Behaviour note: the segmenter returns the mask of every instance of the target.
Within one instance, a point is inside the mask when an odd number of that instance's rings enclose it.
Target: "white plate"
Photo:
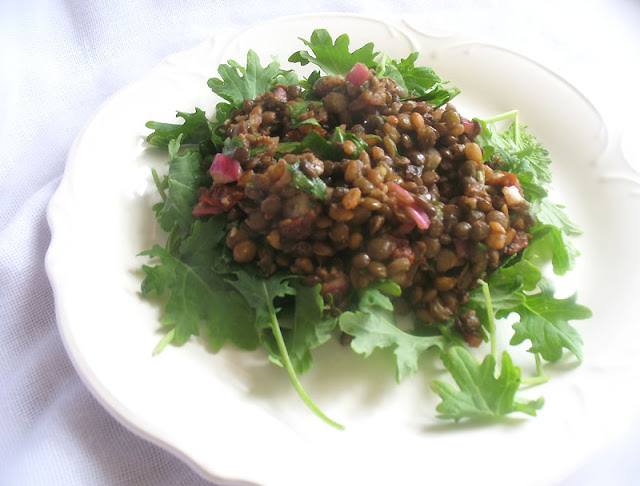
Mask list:
[[[638,365],[637,315],[628,303],[637,299],[640,281],[633,269],[640,234],[637,222],[637,175],[616,156],[598,112],[570,85],[540,65],[510,51],[454,36],[438,37],[425,34],[405,23],[397,25],[351,15],[324,15],[280,19],[222,39],[212,39],[191,50],[171,56],[137,82],[115,95],[98,111],[73,146],[62,182],[48,209],[52,240],[46,263],[55,294],[58,322],[68,352],[82,379],[109,412],[136,433],[183,458],[205,477],[221,484],[279,486],[342,484],[405,485],[447,482],[475,484],[491,478],[491,484],[551,484],[561,479],[622,431],[640,405]],[[547,403],[536,419],[517,417],[490,426],[441,423],[434,416],[438,398],[428,389],[431,378],[443,376],[438,360],[424,359],[421,374],[397,386],[391,356],[381,352],[366,360],[333,343],[317,351],[315,368],[301,379],[308,392],[329,416],[347,425],[347,431],[337,432],[318,420],[299,400],[283,371],[269,363],[262,352],[249,353],[229,348],[214,355],[196,340],[152,358],[151,352],[161,336],[158,306],[140,297],[141,265],[147,260],[135,254],[164,239],[149,208],[157,199],[149,168],[164,170],[165,153],[144,143],[146,120],[172,121],[176,110],[191,111],[196,106],[212,111],[217,99],[205,84],[220,62],[230,59],[244,60],[248,48],[256,50],[264,62],[274,53],[283,61],[318,27],[327,27],[334,36],[347,31],[355,47],[371,41],[395,58],[419,49],[422,60],[463,90],[455,104],[469,116],[486,116],[518,108],[523,120],[551,151],[557,198],[586,232],[576,243],[584,253],[562,292],[578,289],[581,302],[593,308],[594,318],[576,324],[585,339],[585,363],[578,368],[570,358],[548,368],[553,380],[541,388],[526,391],[531,396],[545,395]],[[506,327],[502,340],[510,338]]]

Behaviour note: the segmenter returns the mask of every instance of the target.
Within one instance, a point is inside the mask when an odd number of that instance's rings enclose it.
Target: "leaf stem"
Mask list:
[[[513,118],[517,121],[518,116],[519,112],[518,110],[513,110],[495,116],[490,118],[484,119],[484,122],[488,124],[497,122]]]
[[[174,327],[165,334],[165,335],[156,346],[153,351],[151,356],[155,356],[162,352],[167,345],[173,340],[175,333],[175,327]]]
[[[496,328],[494,316],[494,312],[493,308],[488,284],[484,281],[480,279],[478,282],[481,285],[484,298],[486,303],[488,324],[488,329],[490,337],[491,354],[497,359],[497,355]]]
[[[171,230],[167,239],[166,246],[167,252],[168,250],[171,254],[175,253],[173,251],[176,245],[179,228],[177,224],[175,224]]]
[[[267,290],[266,285],[262,282],[263,287],[271,321],[271,327],[280,352],[283,364],[295,389],[305,404],[322,420],[333,427],[339,430],[344,430],[344,426],[334,421],[325,415],[310,398],[303,388],[296,375],[291,362],[281,331],[272,302]]]
[[[536,366],[537,376],[541,376],[543,375],[542,364],[540,353],[535,353],[535,358]]]
[[[541,375],[543,376],[538,376],[534,377],[526,378],[521,379],[521,385],[532,386],[533,386],[545,383],[549,381],[549,376],[547,375]]]
[[[537,375],[534,377],[521,379],[521,385],[526,385],[533,386],[547,382],[549,380],[549,376],[543,373],[542,364],[541,358],[539,353],[535,353],[536,369]]]
[[[517,110],[516,113],[514,117],[514,134],[515,142],[516,146],[520,146],[520,136],[519,117],[519,113]]]
[[[155,168],[151,169],[153,179],[157,189],[161,197],[163,202],[166,202],[167,196],[165,191],[162,186],[162,183]]]

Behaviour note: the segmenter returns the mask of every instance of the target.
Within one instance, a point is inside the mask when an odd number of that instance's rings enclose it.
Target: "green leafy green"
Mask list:
[[[351,132],[347,132],[339,127],[337,127],[330,136],[329,141],[335,143],[343,144],[347,141],[352,141],[357,149],[348,157],[353,159],[357,158],[363,150],[367,150],[369,147],[367,143],[360,137]],[[381,137],[373,136],[379,139]]]
[[[316,58],[306,51],[301,50],[296,52],[289,57],[289,62],[294,62],[299,63],[304,66],[310,62],[317,65],[328,75],[346,75],[353,66],[358,62],[360,62],[371,68],[375,66],[375,58],[378,53],[373,51],[374,47],[373,43],[368,43],[355,51],[349,52],[350,39],[345,33],[336,38],[335,43],[326,29],[317,29],[312,34],[309,41],[301,38],[299,39],[311,49]]]
[[[392,60],[385,54],[377,64],[376,74],[380,77],[389,77],[395,80],[398,84],[404,88],[410,98],[416,101],[424,101],[439,106],[448,102],[460,93],[459,88],[447,88],[443,85],[445,84],[432,68],[424,66],[415,66],[415,62],[419,56],[418,52],[414,52],[406,58],[399,61]]]
[[[271,327],[271,309],[273,301],[276,297],[283,297],[289,295],[294,295],[294,291],[289,282],[291,276],[278,274],[274,274],[268,278],[262,279],[251,275],[245,271],[236,271],[234,280],[226,279],[244,298],[246,302],[255,312],[255,325],[257,329],[267,329]]]
[[[546,361],[556,361],[561,358],[563,348],[568,349],[582,362],[582,340],[578,332],[568,322],[569,320],[586,319],[592,316],[591,310],[576,303],[576,295],[563,299],[555,299],[552,286],[544,285],[542,291],[533,295],[529,295],[523,303],[514,309],[520,316],[520,321],[514,325],[515,333],[510,343],[516,345],[528,340],[533,344],[529,350],[532,353],[539,353]]]
[[[237,148],[245,147],[245,143],[242,138],[238,137],[229,137],[224,140],[222,150],[223,154],[231,157]]]
[[[494,126],[492,126],[493,120],[478,120],[482,126],[482,132],[476,139],[482,147],[489,146],[493,148],[494,156],[499,158],[502,169],[519,175],[529,173],[534,177],[533,181],[539,184],[547,184],[551,182],[552,174],[550,168],[551,161],[548,156],[548,151],[539,143],[535,137],[527,132],[525,127],[519,124],[517,118],[517,113],[513,112],[514,121],[504,132],[497,132]]]
[[[416,336],[403,331],[397,327],[393,314],[393,306],[389,298],[376,289],[364,289],[360,294],[356,311],[345,312],[340,315],[338,323],[342,331],[353,337],[350,345],[354,351],[367,357],[377,348],[390,348],[394,350],[397,367],[396,379],[399,383],[404,377],[411,376],[417,372],[419,358],[424,352],[433,347],[443,348],[446,341],[442,336]]]
[[[551,259],[554,271],[557,275],[563,275],[575,266],[575,259],[578,254],[565,237],[560,229],[554,226],[539,223],[529,230],[533,237],[532,241],[524,251],[523,258],[529,261],[535,265],[540,265],[545,263]]]
[[[221,64],[217,70],[221,78],[212,78],[208,80],[208,85],[215,93],[235,107],[240,107],[245,99],[254,99],[259,94],[271,89],[275,83],[277,77],[284,73],[277,61],[273,61],[265,67],[261,66],[259,57],[253,50],[249,50],[245,67],[232,60],[227,61],[227,64]]]
[[[186,233],[196,219],[192,214],[193,208],[198,201],[197,192],[200,187],[211,185],[206,171],[202,168],[202,157],[199,151],[193,150],[186,150],[182,154],[178,154],[183,136],[179,134],[178,138],[170,141],[168,147],[170,157],[169,168],[166,185],[166,199],[156,215],[163,230],[170,231],[176,226]]]
[[[293,283],[296,295],[295,302],[295,311],[292,328],[282,328],[284,338],[294,370],[299,375],[306,373],[311,367],[313,363],[311,351],[329,340],[337,323],[337,317],[325,315],[323,298],[320,293],[321,286],[308,287],[299,283]],[[282,359],[278,350],[272,346],[270,356],[276,363],[282,365]]]
[[[242,349],[255,349],[258,344],[258,335],[253,324],[253,316],[246,311],[242,297],[218,275],[210,270],[215,253],[214,249],[224,236],[220,218],[212,218],[205,222],[195,221],[191,235],[182,241],[173,253],[158,245],[140,254],[161,260],[159,264],[152,267],[146,265],[142,267],[145,274],[141,289],[144,296],[154,291],[160,296],[168,292],[162,324],[172,327],[172,343],[179,345],[184,343],[193,335],[199,335],[201,325],[204,325],[210,339],[210,345],[215,350],[220,349],[228,339]]]
[[[300,81],[298,75],[292,70],[288,70],[286,71],[282,71],[276,76],[275,80],[275,84],[289,85],[298,84]]]
[[[346,156],[340,145],[336,144],[326,139],[313,130],[300,142],[282,142],[278,144],[277,152],[282,154],[291,153],[301,153],[309,150],[321,158],[336,161],[341,160]]]
[[[431,385],[433,390],[443,399],[436,409],[440,418],[459,420],[466,417],[471,418],[486,418],[501,417],[514,412],[520,412],[534,416],[544,403],[544,399],[532,400],[520,400],[515,396],[521,381],[521,371],[519,367],[514,366],[508,352],[503,352],[502,357],[500,374],[496,378],[496,358],[490,354],[486,356],[481,364],[465,349],[461,347],[455,346],[450,348],[443,355],[443,363],[453,377],[459,389],[446,382],[439,380],[434,380]]]
[[[532,344],[529,352],[540,355],[547,361],[556,361],[562,356],[564,347],[572,352],[578,359],[582,360],[581,339],[578,332],[567,321],[591,318],[589,309],[575,303],[575,296],[567,299],[556,299],[552,288],[539,269],[552,260],[556,273],[567,271],[569,264],[569,254],[563,241],[561,232],[557,227],[546,225],[539,225],[532,231],[534,237],[531,243],[516,262],[499,268],[487,278],[493,307],[496,317],[506,317],[512,313],[518,313],[520,320],[514,324],[515,334],[510,343],[516,345],[528,339]],[[486,312],[485,300],[479,288],[471,292],[469,307],[477,310],[482,313]]]
[[[537,218],[540,222],[555,226],[561,229],[564,234],[569,235],[579,235],[583,233],[579,226],[570,220],[563,206],[555,204],[547,199],[541,199],[534,202],[534,212]]]
[[[285,368],[294,387],[303,401],[314,413],[328,424],[338,429],[344,429],[342,425],[334,421],[325,415],[310,398],[304,390],[296,375],[295,367],[292,362],[277,317],[278,309],[274,308],[273,302],[275,298],[294,295],[295,291],[290,285],[291,276],[284,275],[273,275],[269,278],[261,279],[253,277],[245,271],[235,272],[237,279],[228,281],[242,294],[248,305],[255,310],[255,324],[258,329],[270,329],[276,342],[277,355],[269,345],[264,347],[270,354],[271,359]],[[298,344],[295,350],[298,361],[298,367],[304,370],[303,359],[309,359],[304,356],[305,351],[303,345]],[[300,332],[307,335],[301,339],[303,343],[311,343],[313,339],[306,339],[309,333]],[[324,338],[321,331],[319,338]]]
[[[345,131],[337,127],[328,139],[313,130],[300,142],[282,142],[278,144],[277,153],[285,154],[288,153],[301,153],[309,150],[321,158],[334,161],[340,161],[346,158],[356,159],[361,151],[368,147],[365,141],[356,135]],[[355,145],[356,149],[352,154],[348,155],[343,151],[342,144],[348,140],[352,141]]]
[[[303,191],[311,195],[320,200],[328,200],[326,183],[321,179],[317,177],[308,177],[300,168],[300,162],[296,161],[295,163],[286,165],[291,174],[291,181],[290,185],[295,188]]]
[[[552,176],[550,168],[551,161],[548,156],[548,152],[528,130],[518,122],[518,111],[513,111],[485,120],[477,120],[483,128],[477,140],[499,165],[501,169],[514,173],[518,177],[526,199],[532,203],[532,210],[539,222],[531,231],[534,237],[533,242],[525,252],[551,255],[555,274],[562,275],[574,267],[575,259],[579,253],[567,237],[581,234],[580,228],[569,219],[563,207],[555,204],[546,198],[548,192],[546,187],[551,181]],[[497,132],[496,123],[506,120],[514,120],[504,132]],[[534,264],[541,259],[529,258]],[[544,239],[544,243],[539,242]]]
[[[299,120],[300,116],[308,111],[309,107],[323,105],[319,101],[308,100],[306,101],[296,102],[289,106],[289,110],[291,122],[290,128],[295,129],[302,125],[307,124],[311,124],[319,126],[319,122],[314,118],[309,118],[302,121]]]
[[[194,113],[187,113],[178,111],[176,116],[185,119],[184,124],[172,124],[150,121],[146,123],[146,127],[155,130],[147,136],[147,141],[153,145],[164,147],[168,146],[170,141],[176,139],[182,134],[182,144],[198,144],[211,138],[211,125],[205,116],[205,112],[198,108],[196,108]]]

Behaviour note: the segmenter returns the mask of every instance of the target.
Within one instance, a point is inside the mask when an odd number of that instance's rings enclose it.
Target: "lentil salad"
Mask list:
[[[169,147],[170,171],[162,180],[153,173],[164,201],[155,207],[160,225],[170,233],[167,245],[144,252],[162,263],[145,269],[143,292],[171,293],[163,323],[171,327],[158,349],[170,342],[182,344],[203,325],[215,351],[228,341],[248,350],[262,345],[273,361],[285,367],[300,396],[315,413],[334,426],[341,427],[323,414],[307,396],[297,377],[311,367],[311,350],[337,334],[357,352],[368,356],[375,348],[391,347],[397,356],[397,380],[416,372],[418,358],[435,346],[460,389],[435,379],[432,387],[444,400],[437,408],[443,418],[498,416],[517,411],[534,415],[542,400],[523,402],[515,397],[523,378],[505,350],[498,377],[494,319],[515,311],[521,315],[511,344],[530,340],[539,372],[530,382],[546,381],[541,362],[558,360],[564,347],[581,359],[579,335],[567,320],[588,318],[590,312],[570,299],[556,300],[549,283],[536,266],[550,260],[557,275],[568,271],[576,255],[567,238],[572,231],[548,224],[561,209],[545,200],[544,184],[550,182],[546,152],[515,120],[508,130],[499,134],[490,121],[464,118],[450,101],[459,92],[443,83],[430,68],[415,66],[417,52],[398,62],[373,52],[372,43],[350,53],[341,35],[334,43],[326,31],[318,30],[305,43],[317,57],[299,50],[288,60],[321,67],[304,80],[273,62],[263,69],[254,53],[248,53],[246,68],[232,61],[218,69],[222,79],[212,78],[208,85],[226,101],[216,107],[216,122],[210,122],[198,108],[194,114],[178,113],[186,122],[178,126],[150,121],[149,143]],[[254,314],[212,317],[212,310],[223,303],[214,294],[249,305]],[[461,344],[477,347],[489,339],[492,351],[479,364]],[[468,387],[460,376],[488,367],[493,373]],[[407,331],[396,327],[394,313],[413,315],[414,329]],[[196,284],[179,287],[166,275],[179,269]],[[477,392],[487,407],[465,408],[460,404]],[[560,325],[543,313],[550,306],[563,307]],[[280,309],[293,308],[293,326],[277,320]],[[539,326],[557,331],[554,342],[539,339]],[[515,156],[510,143],[527,147],[527,156]],[[177,300],[186,298],[196,309],[178,308]],[[496,392],[510,397],[503,403],[490,403]],[[527,157],[544,160],[542,172],[537,170]],[[230,88],[250,79],[251,90]],[[199,147],[180,152],[181,144]]]

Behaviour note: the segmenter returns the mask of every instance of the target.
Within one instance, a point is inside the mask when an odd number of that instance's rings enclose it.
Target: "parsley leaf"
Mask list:
[[[341,330],[353,337],[350,345],[354,351],[367,357],[377,348],[392,348],[396,359],[397,369],[396,378],[399,383],[404,377],[416,374],[418,367],[418,359],[427,350],[435,346],[443,349],[446,341],[443,336],[415,336],[399,329],[395,323],[392,302],[377,289],[366,289],[361,292],[356,311],[342,313],[338,321]]]
[[[363,150],[367,150],[369,146],[362,138],[355,134],[350,132],[347,132],[339,127],[337,127],[331,135],[329,140],[334,143],[344,144],[344,142],[349,141],[353,142],[356,148],[356,150],[348,157],[353,159],[357,158]],[[372,136],[379,139],[380,137],[373,135]]]
[[[295,188],[310,194],[319,200],[327,200],[327,187],[324,181],[318,177],[308,177],[300,168],[300,162],[296,161],[295,163],[286,165],[287,169],[291,172],[291,180],[290,185]]]
[[[291,122],[290,129],[295,129],[304,124],[313,124],[319,126],[319,122],[314,118],[310,118],[303,121],[299,121],[299,117],[308,111],[309,107],[316,106],[320,106],[323,104],[318,101],[303,101],[299,102],[296,102],[288,106],[290,115]]]
[[[452,375],[459,389],[446,382],[439,380],[434,380],[431,385],[432,389],[443,399],[436,409],[440,418],[459,420],[463,418],[485,418],[500,417],[515,412],[520,412],[534,416],[544,403],[543,399],[527,401],[520,400],[515,396],[521,381],[521,371],[519,367],[514,366],[508,352],[503,352],[500,375],[496,378],[496,358],[490,354],[486,356],[481,364],[465,349],[458,346],[450,347],[443,355],[443,363]]]
[[[356,135],[345,131],[337,127],[328,139],[313,130],[300,142],[282,142],[278,144],[277,153],[285,154],[288,153],[301,153],[309,149],[320,158],[335,161],[340,161],[346,158],[357,158],[361,151],[369,147],[364,140]],[[348,155],[343,151],[342,145],[346,140],[350,140],[356,145],[356,149],[352,154]]]
[[[289,57],[289,62],[294,62],[299,63],[304,66],[310,62],[317,65],[328,75],[346,75],[353,66],[358,62],[360,62],[371,68],[375,66],[374,60],[378,53],[373,51],[374,47],[373,43],[368,43],[353,52],[349,52],[349,46],[350,40],[347,34],[343,34],[336,38],[334,44],[328,31],[324,29],[316,29],[312,34],[309,41],[301,38],[299,39],[310,48],[316,57],[314,57],[306,51],[301,50],[296,52]]]
[[[176,116],[185,119],[184,124],[171,124],[152,121],[147,122],[145,126],[155,131],[147,136],[147,141],[154,146],[167,147],[170,141],[176,139],[182,134],[182,144],[198,144],[211,138],[211,124],[207,119],[203,110],[196,108],[194,113],[187,113],[178,111]]]
[[[340,145],[336,144],[326,139],[314,130],[313,130],[300,142],[282,142],[278,144],[277,153],[301,153],[307,150],[311,151],[319,157],[325,159],[336,161],[342,160],[345,155]]]

